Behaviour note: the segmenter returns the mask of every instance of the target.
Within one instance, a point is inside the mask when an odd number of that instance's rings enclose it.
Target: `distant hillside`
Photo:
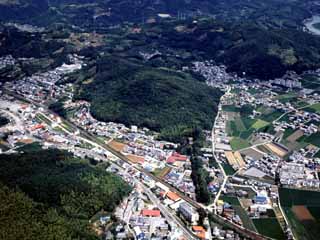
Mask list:
[[[298,72],[306,70],[320,68],[320,38],[298,30],[284,29],[280,30],[276,29],[271,30],[267,30],[254,24],[226,24],[222,22],[212,21],[201,21],[197,23],[173,23],[171,26],[167,24],[160,25],[155,25],[147,29],[148,42],[158,43],[160,47],[164,45],[171,48],[181,50],[186,50],[191,53],[197,58],[212,59],[227,66],[229,71],[239,73],[246,72],[247,76],[263,79],[268,79],[283,76],[287,70],[294,70]]]
[[[140,23],[155,17],[160,13],[166,13],[181,19],[198,16],[211,16],[218,19],[231,22],[247,21],[248,20],[258,23],[267,27],[278,27],[280,26],[293,27],[300,25],[302,20],[310,16],[310,10],[316,11],[318,7],[310,0],[270,0],[266,1],[254,0],[182,0],[122,0],[124,1],[114,0],[105,1],[101,0],[50,0],[46,1],[42,0],[3,0],[0,4],[0,10],[1,14],[0,19],[5,21],[12,20],[21,20],[44,25],[51,23],[63,22],[80,26],[87,27],[93,24],[93,15],[96,19],[95,24],[102,27],[106,25],[121,23],[125,21]]]
[[[106,57],[98,61],[96,74],[92,83],[82,83],[79,88],[77,97],[91,101],[92,105],[91,112],[98,120],[122,122],[129,125],[133,124],[150,128],[159,131],[164,131],[172,128],[184,126],[190,127],[197,126],[208,129],[210,128],[217,110],[217,103],[221,93],[217,90],[208,87],[203,83],[186,74],[167,69],[150,67],[137,63],[117,58]]]

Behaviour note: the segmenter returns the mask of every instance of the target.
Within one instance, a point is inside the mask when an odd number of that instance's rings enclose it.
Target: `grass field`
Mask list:
[[[257,129],[257,130],[265,127],[269,125],[270,123],[266,121],[259,119],[252,125],[252,128]]]
[[[296,98],[297,96],[297,94],[293,92],[289,92],[291,93],[288,93],[276,96],[275,99],[280,100],[278,101],[282,101],[286,100],[287,101],[293,98]]]
[[[233,105],[224,105],[223,107],[222,105],[222,110],[228,112],[239,112],[240,110],[241,109]]]
[[[246,140],[242,139],[238,137],[234,137],[230,142],[231,147],[234,151],[245,148],[250,147],[250,143]]]
[[[223,195],[223,196],[220,197],[221,201],[222,199],[223,201],[228,203],[234,206],[241,206],[241,205],[237,197],[235,197]]]
[[[237,127],[236,121],[229,121],[227,125],[227,132],[229,136],[233,136],[235,137],[239,136],[240,132],[238,128]]]
[[[227,175],[232,175],[236,172],[235,171],[232,167],[233,166],[231,166],[227,163],[223,163],[222,166],[224,170]]]
[[[237,215],[239,215],[240,218],[243,224],[243,228],[244,226],[245,228],[250,230],[253,231],[257,232],[257,230],[253,222],[249,217],[246,211],[240,206],[233,206],[233,208],[234,208]]]
[[[286,239],[284,234],[278,221],[276,218],[265,218],[261,219],[253,219],[253,222],[258,232],[263,235],[274,239],[280,240],[284,240]]]
[[[271,122],[275,120],[281,116],[284,113],[278,110],[274,109],[271,112],[264,114],[260,116],[260,119],[265,121],[267,122]]]
[[[246,129],[246,128],[243,122],[242,123],[242,119],[239,117],[240,118],[235,118],[235,124],[238,130],[241,131],[245,131]]]
[[[284,188],[280,188],[279,190],[281,205],[285,207],[291,207],[294,205],[303,205],[320,207],[320,192],[301,190],[290,189]]]
[[[317,113],[320,113],[320,103],[316,103],[316,104],[310,106],[304,109],[306,111]]]

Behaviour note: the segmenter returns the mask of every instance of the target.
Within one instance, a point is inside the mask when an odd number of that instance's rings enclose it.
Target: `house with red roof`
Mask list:
[[[169,191],[166,196],[166,197],[175,202],[181,199],[178,194],[175,193],[171,191]]]
[[[201,226],[192,226],[192,229],[200,239],[205,239],[206,230]]]
[[[160,210],[155,210],[143,209],[141,213],[143,215],[141,216],[148,217],[160,217],[161,215]]]
[[[169,158],[168,156],[167,162],[168,164],[172,164],[176,162],[177,161],[182,162],[186,162],[188,159],[188,157],[175,152],[176,153],[173,153]]]

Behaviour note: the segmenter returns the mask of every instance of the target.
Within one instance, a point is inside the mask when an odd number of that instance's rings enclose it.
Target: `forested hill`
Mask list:
[[[87,160],[81,160],[73,157],[71,154],[57,150],[42,150],[35,152],[32,151],[20,154],[0,155],[0,207],[1,211],[0,218],[0,239],[98,239],[95,234],[88,225],[91,217],[101,210],[112,211],[126,194],[130,192],[130,187],[119,178],[106,172],[105,169],[90,165]]]
[[[91,110],[93,115],[99,120],[121,122],[128,125],[135,124],[163,132],[172,129],[183,127],[194,127],[196,126],[208,129],[212,126],[213,119],[217,110],[217,103],[221,95],[220,91],[209,87],[203,82],[198,81],[188,74],[164,68],[145,65],[144,62],[127,60],[116,57],[104,57],[97,62],[97,72],[94,72],[93,79],[89,84],[87,81],[79,82],[79,86],[77,94],[77,98],[89,100],[92,104]]]

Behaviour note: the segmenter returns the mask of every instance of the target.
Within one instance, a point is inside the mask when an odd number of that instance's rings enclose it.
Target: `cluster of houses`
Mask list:
[[[24,77],[24,78],[16,81],[10,82],[5,82],[5,87],[22,95],[29,99],[42,103],[48,100],[58,100],[59,98],[66,97],[72,100],[72,92],[69,91],[70,86],[68,84],[64,85],[57,86],[56,83],[64,77],[65,75],[81,69],[83,65],[83,63],[80,56],[74,55],[70,55],[69,58],[71,64],[65,64],[53,70],[42,73],[36,73],[31,76]]]
[[[291,88],[297,89],[301,89],[302,87],[301,80],[301,76],[296,73],[297,72],[292,71],[288,71],[282,78],[277,78],[273,80],[269,80],[269,83],[272,84],[278,85],[283,87],[293,89]]]
[[[133,194],[134,196],[130,200],[123,203],[117,208],[116,215],[118,218],[128,223],[138,239],[150,239],[151,236],[160,238],[161,239],[169,234],[175,236],[179,239],[179,233],[177,228],[173,228],[168,225],[173,224],[167,222],[163,214],[159,208],[153,204],[148,194],[146,194],[137,187],[135,187]],[[208,239],[209,234],[203,226],[198,226],[199,216],[198,210],[185,201],[176,193],[170,190],[169,187],[152,179],[143,173],[133,169],[121,160],[116,163],[128,172],[126,174],[117,167],[113,165],[109,167],[109,171],[119,174],[124,179],[131,184],[134,183],[134,178],[140,179],[151,191],[158,200],[170,211],[178,216],[189,225],[191,225],[191,231],[201,239]],[[140,190],[140,194],[136,192]]]
[[[7,56],[0,57],[0,69],[3,69],[9,66],[13,66],[17,63],[16,62],[15,58],[12,57],[12,55],[5,55]]]
[[[297,188],[308,189],[319,189],[320,187],[320,182],[316,168],[317,167],[318,169],[319,164],[309,163],[296,163],[299,161],[295,161],[291,162],[283,162],[281,165],[279,172],[280,183],[284,186]],[[297,157],[297,154],[295,154],[295,157]]]
[[[196,61],[198,62],[193,62],[192,65],[191,70],[194,72],[199,74],[205,78],[206,82],[209,86],[217,87],[218,84],[222,84],[227,83],[230,81],[234,81],[238,79],[238,78],[235,74],[235,76],[230,75],[227,71],[227,70],[226,66],[222,65],[218,66],[212,61],[206,61],[202,62]],[[184,70],[188,70],[190,69],[185,67]]]
[[[81,101],[81,104],[75,104],[78,102],[71,104],[66,105],[70,108],[76,108],[78,109],[73,115],[70,119],[72,122],[86,130],[90,132],[99,136],[108,138],[113,139],[122,139],[124,135],[125,135],[131,130],[122,124],[119,124],[111,122],[105,123],[107,122],[101,122],[95,119],[91,114],[89,109],[90,105],[86,102]]]
[[[283,129],[291,128],[292,129],[301,130],[306,135],[310,135],[317,132],[319,128],[314,124],[316,123],[320,123],[320,115],[316,113],[311,113],[306,111],[300,110],[296,110],[294,111],[289,113],[288,116],[288,121],[283,121],[279,123],[275,123],[275,126],[279,126]]]
[[[6,142],[9,149],[15,149],[15,148],[25,144],[29,144],[35,142],[39,143],[44,148],[59,148],[71,152],[76,156],[83,158],[90,158],[98,161],[102,161],[111,156],[108,152],[100,148],[95,147],[85,142],[80,138],[78,137],[77,133],[71,134],[66,133],[59,125],[61,121],[60,117],[52,114],[45,113],[44,109],[35,106],[31,104],[13,103],[15,107],[10,108],[10,111],[16,111],[11,113],[16,115],[20,122],[16,122],[14,118],[6,129],[2,130],[7,132]]]

